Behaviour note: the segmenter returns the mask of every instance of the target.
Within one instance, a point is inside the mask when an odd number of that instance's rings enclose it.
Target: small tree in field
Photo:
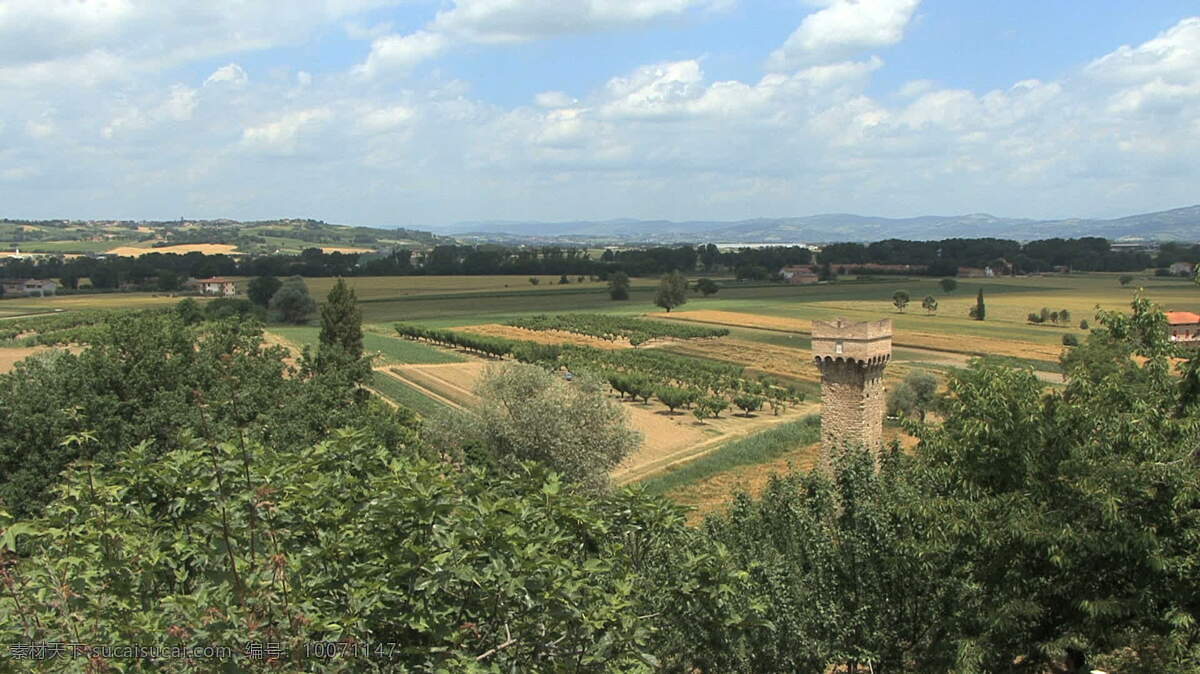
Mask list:
[[[618,271],[611,275],[608,282],[610,298],[613,300],[627,300],[629,296],[630,279],[626,273]]]
[[[894,416],[902,415],[916,418],[924,422],[927,412],[933,408],[936,398],[938,383],[936,378],[927,372],[920,370],[912,370],[897,387],[890,392],[887,401],[887,410],[889,415]]]
[[[1084,319],[1080,321],[1079,325],[1079,329],[1084,330],[1089,330],[1089,325],[1088,320]]]
[[[743,411],[743,416],[750,417],[752,413],[761,409],[764,402],[762,396],[750,393],[739,393],[733,400],[734,404]]]
[[[699,401],[698,409],[703,409],[706,413],[714,418],[719,418],[720,413],[728,408],[730,403],[727,399],[717,396],[708,396]]]
[[[949,293],[957,289],[958,283],[956,279],[952,278],[944,278],[939,281],[939,284],[944,293]]]
[[[530,284],[535,286],[540,284],[540,279],[536,277],[530,277],[529,280]]]
[[[1132,276],[1128,275],[1122,275],[1119,279],[1119,283],[1123,286],[1127,286],[1134,280]]]
[[[687,280],[679,271],[674,271],[662,278],[655,297],[654,303],[670,312],[672,308],[687,303]]]
[[[982,288],[980,288],[977,295],[976,305],[970,309],[969,315],[972,319],[981,321],[985,320],[986,312]]]
[[[316,302],[309,293],[307,286],[302,277],[298,276],[292,276],[285,281],[272,297],[268,306],[278,319],[284,322],[295,324],[302,324],[307,322],[308,318],[317,308]]]
[[[910,300],[910,296],[908,292],[903,290],[897,290],[893,296],[893,303],[901,313],[903,312]]]
[[[676,408],[683,407],[694,401],[695,395],[690,391],[682,388],[671,386],[664,386],[658,388],[655,395],[658,400],[668,407],[669,411],[674,415]]]
[[[435,428],[430,434],[461,446],[478,448],[503,469],[515,469],[521,461],[537,461],[563,476],[566,480],[594,489],[602,489],[609,483],[608,472],[641,443],[641,435],[629,427],[627,411],[605,394],[605,384],[589,376],[581,376],[569,383],[536,365],[505,363],[488,365],[477,388],[481,404],[472,411],[457,411],[431,423],[451,429],[451,433],[440,433]]]
[[[361,358],[363,353],[363,336],[361,312],[357,304],[355,292],[346,285],[343,279],[339,278],[327,296],[326,302],[321,305],[320,310],[321,329],[319,335],[319,341],[322,347],[340,349],[353,358]]]
[[[927,295],[922,302],[922,307],[930,314],[936,313],[938,306],[937,300],[931,295]]]
[[[716,282],[708,278],[702,278],[696,282],[695,289],[706,297],[716,294],[720,288]]]
[[[1060,319],[1059,312],[1055,311],[1051,311],[1049,315],[1050,320],[1053,324],[1057,325]]]
[[[1066,309],[1063,309],[1058,312],[1059,314],[1059,319],[1062,323],[1066,324],[1071,321],[1071,315],[1070,311]]]

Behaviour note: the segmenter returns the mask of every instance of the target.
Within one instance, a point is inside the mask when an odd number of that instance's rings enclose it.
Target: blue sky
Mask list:
[[[1200,10],[1194,2],[953,2],[949,0],[298,0],[293,3],[160,0],[5,0],[0,9],[0,129],[0,216],[37,218],[316,217],[335,222],[423,227],[463,220],[561,220],[617,218],[726,219],[842,212],[899,216],[977,212],[1026,217],[1108,217],[1195,204],[1200,142]]]

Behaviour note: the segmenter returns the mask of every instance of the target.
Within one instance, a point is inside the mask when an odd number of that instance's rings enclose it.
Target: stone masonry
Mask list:
[[[826,451],[842,446],[864,446],[876,449],[882,446],[882,424],[886,407],[883,374],[891,355],[892,323],[890,319],[872,322],[852,323],[840,318],[834,321],[812,321],[812,348],[814,361],[822,375],[822,407],[821,416],[822,444]]]

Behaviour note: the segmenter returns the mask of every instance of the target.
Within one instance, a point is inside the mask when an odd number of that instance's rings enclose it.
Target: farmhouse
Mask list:
[[[53,296],[58,287],[57,283],[51,280],[27,279],[17,279],[13,280],[6,280],[2,282],[3,291],[5,296],[33,296],[35,295],[44,297],[47,293]]]
[[[990,267],[981,268],[965,267],[958,267],[957,277],[973,278],[994,277],[996,272]]]
[[[1188,262],[1177,262],[1170,265],[1169,270],[1170,274],[1181,276],[1191,276],[1195,269],[1195,264]]]
[[[1174,312],[1166,312],[1170,341],[1184,345],[1195,347],[1200,346],[1200,314],[1189,312],[1178,311]]]
[[[812,268],[808,266],[787,266],[780,269],[779,274],[783,279],[792,284],[808,284],[817,283],[819,278],[818,274],[814,272]]]
[[[220,277],[214,277],[205,279],[193,279],[185,283],[185,287],[198,290],[202,295],[223,296],[232,296],[237,294],[236,282],[231,279]]]

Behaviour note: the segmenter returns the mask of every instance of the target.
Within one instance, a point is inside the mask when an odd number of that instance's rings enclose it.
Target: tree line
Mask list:
[[[758,269],[763,279],[785,265],[811,263],[812,251],[799,247],[721,251],[711,244],[703,247],[681,246],[612,251],[607,249],[598,259],[592,259],[584,248],[541,247],[536,249],[495,246],[440,245],[423,254],[409,249],[395,249],[382,254],[326,253],[317,248],[306,249],[297,255],[267,255],[242,257],[194,252],[185,254],[151,252],[138,257],[13,259],[0,263],[0,278],[59,278],[68,290],[77,288],[81,279],[89,279],[93,289],[116,289],[131,285],[147,290],[177,291],[187,279],[220,276],[332,277],[410,275],[550,275],[609,278],[618,272],[631,276],[650,276],[677,270],[752,270],[744,275],[751,278]]]
[[[891,239],[870,243],[842,243],[827,245],[821,251],[820,260],[850,271],[857,265],[871,264],[924,266],[926,274],[933,276],[955,276],[959,267],[993,268],[996,274],[1046,272],[1061,266],[1080,271],[1140,271],[1157,264],[1162,265],[1169,255],[1175,262],[1176,248],[1164,243],[1165,253],[1156,258],[1147,253],[1114,250],[1107,239],[1096,237],[1083,237],[1075,239],[1054,238],[1023,243],[1012,240],[992,238],[954,238],[935,241],[912,241]],[[887,273],[871,269],[870,273]]]

